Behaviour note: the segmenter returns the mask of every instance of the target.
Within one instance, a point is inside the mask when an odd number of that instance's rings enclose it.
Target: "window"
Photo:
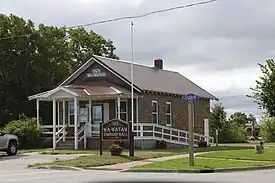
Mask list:
[[[74,102],[68,102],[68,124],[70,125],[74,125]],[[77,104],[78,106],[77,105],[78,110],[78,116],[79,114],[79,103]]]
[[[166,102],[166,124],[167,126],[171,126],[172,121],[171,108],[171,102]]]
[[[125,121],[129,120],[128,119],[128,118],[127,111],[128,113],[127,106],[128,108],[127,104],[127,101],[120,101],[120,119],[121,119]],[[116,116],[118,119],[118,105],[116,100]]]
[[[158,101],[153,100],[152,103],[152,122],[156,124],[158,124]]]

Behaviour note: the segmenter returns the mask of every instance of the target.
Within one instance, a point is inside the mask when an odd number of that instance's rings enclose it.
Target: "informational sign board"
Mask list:
[[[102,140],[122,140],[128,140],[129,138],[129,123],[120,119],[114,119],[107,121],[103,123],[102,130]]]
[[[89,113],[88,112],[88,108],[80,108],[79,111],[80,122],[88,122]]]

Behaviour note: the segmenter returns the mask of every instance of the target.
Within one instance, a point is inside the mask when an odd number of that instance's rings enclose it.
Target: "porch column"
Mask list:
[[[36,107],[37,117],[36,115],[37,121],[37,128],[38,130],[40,126],[39,117],[39,99],[36,99]]]
[[[118,96],[117,99],[117,107],[118,119],[120,119],[120,96]]]
[[[89,116],[89,125],[88,123],[89,131],[89,136],[92,136],[92,101],[90,97],[89,102],[89,107],[88,105],[89,109],[89,114],[88,112]]]
[[[138,97],[136,97],[136,122],[137,124],[139,120],[138,119]]]
[[[78,102],[76,97],[74,97],[74,142],[75,150],[79,149],[78,148],[78,133],[77,135],[78,131],[78,123],[77,119],[78,121],[78,117],[77,114],[78,116],[77,112],[78,114],[77,105]]]
[[[64,126],[65,124],[65,113],[66,115],[65,110],[66,112],[65,107],[65,101],[63,100],[62,104],[63,104],[62,108],[63,107],[62,111],[63,117],[62,116],[63,124]]]
[[[53,98],[53,149],[56,149],[56,100],[57,99]]]
[[[206,137],[206,139],[205,139],[207,143],[208,146],[209,142],[209,119],[208,118],[204,118],[204,134]]]
[[[60,125],[60,103],[61,102],[57,101],[57,124]]]

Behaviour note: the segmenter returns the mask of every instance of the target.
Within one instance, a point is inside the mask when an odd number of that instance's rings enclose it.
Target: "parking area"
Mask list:
[[[64,160],[76,158],[84,155],[79,154],[61,155],[43,155],[37,152],[32,152],[34,153],[17,154],[19,155],[12,156],[0,155],[0,172],[2,172],[2,170],[9,169],[21,170],[26,168],[29,164],[42,163],[47,162],[51,162],[57,160]]]

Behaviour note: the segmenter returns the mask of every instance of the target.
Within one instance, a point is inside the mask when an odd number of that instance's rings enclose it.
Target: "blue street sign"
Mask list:
[[[199,96],[192,93],[187,93],[189,94],[185,95],[181,98],[184,98],[182,99],[188,102],[193,103],[194,101],[199,99]]]

